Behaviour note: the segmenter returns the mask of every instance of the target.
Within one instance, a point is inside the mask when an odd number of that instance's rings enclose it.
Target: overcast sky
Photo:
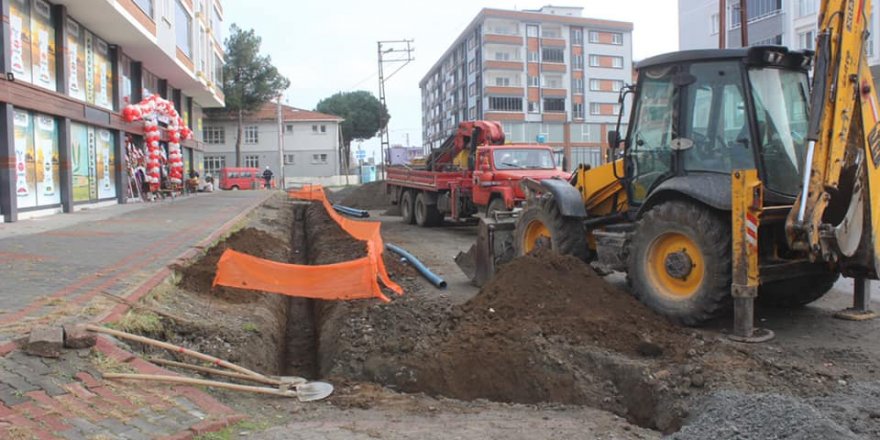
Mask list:
[[[535,9],[552,2],[548,0],[526,1],[483,1],[453,0],[433,1],[395,0],[325,0],[321,1],[261,0],[223,0],[226,25],[236,24],[244,29],[253,28],[263,41],[262,50],[292,83],[287,93],[288,105],[312,110],[321,99],[340,91],[366,90],[378,96],[377,57],[377,40],[415,39],[415,60],[386,83],[386,92],[391,121],[389,127],[392,144],[404,144],[408,133],[412,145],[421,146],[421,103],[418,82],[483,7],[509,9]],[[552,4],[584,7],[584,17],[634,22],[634,60],[678,49],[677,0],[554,0]],[[378,138],[363,142],[364,148],[371,152],[378,144]]]

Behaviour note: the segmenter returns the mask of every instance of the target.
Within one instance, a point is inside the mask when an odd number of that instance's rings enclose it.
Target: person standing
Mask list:
[[[265,182],[265,188],[270,190],[271,186],[271,181],[273,176],[273,172],[271,170],[269,166],[267,166],[262,174],[262,176]]]

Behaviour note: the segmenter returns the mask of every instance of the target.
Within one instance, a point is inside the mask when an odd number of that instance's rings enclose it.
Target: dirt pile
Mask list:
[[[246,227],[232,234],[228,238],[209,249],[205,255],[189,266],[176,268],[182,272],[182,276],[179,286],[193,292],[211,293],[229,300],[248,302],[254,300],[255,295],[244,295],[235,293],[240,289],[220,287],[211,288],[216,273],[217,263],[224,252],[229,249],[255,256],[276,261],[288,262],[289,243],[285,241],[280,241],[271,234],[252,227]]]
[[[334,200],[335,203],[354,208],[370,210],[379,209],[386,209],[391,207],[391,203],[389,198],[386,194],[384,181],[376,181],[361,185],[343,196],[340,200]]]

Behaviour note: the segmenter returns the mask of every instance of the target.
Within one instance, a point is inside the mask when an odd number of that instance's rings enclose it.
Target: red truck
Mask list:
[[[465,219],[479,212],[487,213],[512,209],[526,199],[519,183],[524,178],[539,180],[554,178],[569,179],[569,174],[557,169],[552,148],[541,145],[517,144],[505,144],[504,134],[500,123],[493,121],[465,121],[460,124],[456,133],[427,157],[423,166],[412,167],[398,166],[389,167],[386,171],[386,190],[393,204],[399,204],[404,223],[415,223],[421,226],[435,226],[441,224],[445,216],[455,221]]]

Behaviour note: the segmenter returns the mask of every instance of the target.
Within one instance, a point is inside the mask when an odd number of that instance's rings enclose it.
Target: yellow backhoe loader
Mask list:
[[[631,94],[632,109],[624,137],[619,129],[608,134],[611,163],[591,169],[581,166],[569,180],[523,181],[530,199],[522,211],[497,215],[481,222],[477,245],[458,260],[473,260],[472,274],[478,284],[489,278],[498,264],[542,246],[583,258],[602,270],[626,271],[632,293],[656,312],[687,325],[695,325],[734,308],[734,338],[745,341],[767,340],[773,332],[753,328],[753,300],[785,306],[803,305],[823,296],[841,275],[855,278],[855,305],[841,316],[859,320],[874,316],[869,309],[869,279],[877,279],[880,260],[880,111],[865,52],[870,0],[822,0],[816,53],[775,46],[675,52],[639,62],[637,83],[622,90],[620,101]]]

